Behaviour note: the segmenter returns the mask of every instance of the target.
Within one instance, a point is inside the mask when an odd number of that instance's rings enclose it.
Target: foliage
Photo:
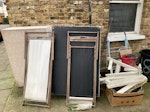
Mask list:
[[[4,23],[5,24],[9,24],[9,22],[8,17],[3,19]]]

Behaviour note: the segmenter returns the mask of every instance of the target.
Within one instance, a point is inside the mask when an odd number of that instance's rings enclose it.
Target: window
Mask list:
[[[111,25],[110,32],[119,32],[130,31],[134,31],[135,22],[136,14],[137,4],[111,4],[110,7],[110,19]]]
[[[119,0],[110,0],[110,19],[109,17],[111,24],[110,32],[132,32],[139,33],[141,21],[143,5],[143,0],[123,0],[125,1]]]

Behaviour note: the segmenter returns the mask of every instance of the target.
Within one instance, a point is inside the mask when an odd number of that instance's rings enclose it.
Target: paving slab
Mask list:
[[[7,102],[4,112],[68,112],[68,109],[65,104],[65,97],[57,96],[52,96],[51,104],[51,108],[50,109],[38,107],[26,106],[22,106],[23,98],[23,89],[18,87],[14,86],[13,90]],[[150,83],[148,83],[143,87],[145,91],[143,102],[141,105],[131,106],[126,106],[114,107],[110,106],[109,102],[105,94],[105,89],[102,89],[101,92],[101,97],[99,98],[97,98],[97,103],[96,107],[90,110],[86,110],[86,112],[150,112],[150,107],[149,109],[150,103],[150,94],[149,96],[150,88]]]
[[[0,72],[0,80],[8,78],[13,78],[13,74],[12,71],[7,70],[7,72]]]
[[[23,88],[19,88],[15,86],[14,87],[11,94],[8,99],[4,112],[67,112],[67,109],[65,105],[65,97],[54,96],[52,97],[51,108],[34,107],[30,106],[22,106],[23,100]]]
[[[7,101],[8,97],[11,92],[11,89],[7,89],[7,90],[0,91],[0,112],[3,112],[3,110]]]
[[[14,83],[14,79],[12,78],[6,78],[8,79],[4,79],[0,80],[0,92],[2,90],[11,89],[12,88]]]
[[[3,108],[4,109],[8,98],[14,83],[14,79],[12,75],[13,74],[10,66],[7,54],[5,49],[4,42],[0,42],[0,112],[3,112]]]

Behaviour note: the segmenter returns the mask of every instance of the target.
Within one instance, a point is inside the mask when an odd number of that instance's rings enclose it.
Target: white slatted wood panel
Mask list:
[[[49,65],[51,45],[51,40],[29,40],[28,53],[28,59],[27,76],[26,82],[25,95],[25,99],[36,101],[42,102],[46,102],[47,96],[48,79],[49,73]]]

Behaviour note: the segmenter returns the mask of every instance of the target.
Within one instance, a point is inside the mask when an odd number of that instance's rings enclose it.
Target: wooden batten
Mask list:
[[[108,69],[109,71],[110,69],[110,73],[109,74],[105,74],[106,77],[101,78],[99,79],[102,85],[103,84],[105,83],[108,86],[106,87],[110,89],[120,87],[122,88],[115,93],[129,93],[145,84],[147,82],[147,78],[143,75],[141,73],[141,67],[139,66],[138,68],[134,67],[131,66],[121,62],[112,58],[108,57],[109,62]],[[121,67],[124,67],[124,69],[128,69],[127,71],[121,72],[120,71]],[[113,65],[116,64],[116,68],[114,72],[113,71]]]

